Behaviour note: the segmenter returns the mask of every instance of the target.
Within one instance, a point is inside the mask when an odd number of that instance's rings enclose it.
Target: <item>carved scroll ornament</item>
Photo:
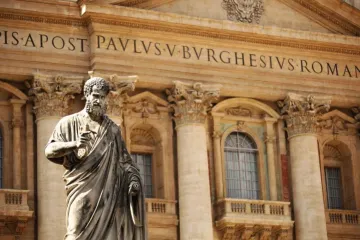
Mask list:
[[[315,97],[311,95],[305,96],[293,93],[289,93],[284,101],[278,101],[277,103],[281,111],[283,118],[286,122],[286,129],[290,137],[292,137],[301,134],[308,134],[317,133],[320,126],[318,117],[325,112],[327,112],[330,108],[331,99],[328,97]]]
[[[55,76],[36,73],[33,80],[32,84],[28,84],[29,89],[29,94],[34,102],[34,111],[38,119],[42,117],[53,116],[64,116],[69,114],[71,110],[69,106],[70,100],[73,99],[75,94],[80,94],[82,90],[83,77],[66,76],[58,75]]]
[[[220,85],[207,85],[200,83],[196,83],[192,84],[175,81],[173,89],[167,89],[166,92],[168,96],[168,101],[171,103],[174,103],[169,106],[175,110],[174,117],[177,126],[182,124],[201,123],[201,124],[205,123],[206,118],[208,109],[212,106],[211,102],[215,100],[219,97],[220,93]]]

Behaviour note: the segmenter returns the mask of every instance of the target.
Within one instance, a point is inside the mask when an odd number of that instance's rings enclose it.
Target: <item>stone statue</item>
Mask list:
[[[147,240],[145,220],[144,195],[139,170],[131,158],[127,150],[119,127],[105,115],[107,105],[106,97],[110,90],[109,84],[103,79],[98,77],[94,77],[85,82],[84,93],[86,100],[85,108],[79,112],[62,118],[57,125],[45,149],[45,155],[52,162],[63,165],[66,169],[64,179],[66,184],[67,198],[66,226],[67,232],[64,239],[69,240]]]

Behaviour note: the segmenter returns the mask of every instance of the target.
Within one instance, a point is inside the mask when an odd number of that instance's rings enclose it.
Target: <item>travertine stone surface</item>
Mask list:
[[[315,135],[300,135],[290,139],[291,169],[293,198],[294,200],[296,239],[301,240],[308,240],[312,239],[321,240],[326,240],[327,236],[324,205],[322,193],[322,188],[318,150],[317,139]]]
[[[213,239],[212,217],[211,214],[212,211],[210,199],[210,189],[209,180],[208,161],[206,147],[206,131],[204,126],[199,124],[190,124],[186,125],[183,125],[177,128],[178,162],[179,199],[180,231],[180,240],[206,240]]]
[[[37,188],[38,212],[37,216],[38,220],[38,240],[58,239],[58,236],[65,236],[65,230],[66,195],[62,177],[64,171],[62,166],[54,164],[47,160],[43,150],[48,142],[48,138],[52,133],[54,128],[61,117],[69,113],[70,109],[69,105],[75,94],[81,93],[82,77],[67,77],[59,75],[52,75],[37,73],[34,76],[34,80],[28,95],[32,96],[34,103],[34,111],[36,115],[37,133]]]
[[[330,108],[331,98],[326,96],[322,97],[316,97],[311,95],[305,96],[298,94],[292,93],[288,93],[288,94],[284,101],[278,101],[278,105],[281,109],[281,113],[286,123],[286,129],[290,138],[296,136],[306,134],[315,134],[318,132],[319,128],[318,118],[322,113],[327,112]]]
[[[269,176],[270,196],[270,200],[275,201],[277,200],[277,187],[276,174],[275,157],[274,146],[276,143],[276,138],[274,128],[274,121],[265,118],[266,124],[266,134],[265,139],[267,155],[268,167]]]
[[[81,86],[83,81],[83,77],[74,76],[52,75],[37,73],[35,73],[33,83],[30,87],[29,94],[32,98],[34,102],[34,110],[37,119],[50,116],[64,116],[69,114],[70,110],[69,106],[70,100],[74,99],[74,94],[80,94],[82,91]]]
[[[199,83],[186,83],[179,81],[174,81],[174,87],[170,90],[166,90],[168,97],[168,101],[173,105],[169,105],[175,110],[174,117],[177,127],[182,125],[193,124],[204,124],[207,116],[207,111],[211,106],[211,102],[216,99],[220,96],[220,90],[221,85],[217,85],[215,84],[211,85]]]
[[[13,119],[12,120],[13,142],[13,163],[14,161],[13,170],[13,187],[16,189],[22,189],[21,182],[21,134],[20,130],[24,125],[24,123],[21,109],[22,107],[26,102],[25,100],[15,99],[11,99],[10,102],[12,106],[13,113],[12,115]]]
[[[45,147],[54,128],[60,119],[60,117],[46,117],[48,118],[43,118],[37,121],[37,190],[37,194],[38,206],[37,210],[38,230],[38,240],[61,239],[65,234],[65,223],[66,201],[66,194],[62,178],[64,171],[63,166],[55,164],[46,159],[44,152]]]
[[[327,240],[325,213],[322,191],[322,187],[318,144],[316,134],[319,129],[319,116],[330,109],[331,98],[327,97],[315,97],[311,95],[305,96],[293,93],[289,93],[284,101],[279,101],[278,104],[281,109],[281,113],[286,122],[286,129],[288,133],[290,145],[291,170],[295,217],[296,238],[299,240],[315,239],[320,240]]]
[[[211,102],[219,97],[220,93],[220,85],[207,85],[199,83],[185,83],[175,80],[173,89],[165,91],[168,95],[168,101],[175,104],[170,106],[175,110],[174,116],[176,124],[177,136],[178,167],[180,222],[180,240],[186,240],[190,239],[197,240],[204,240],[213,239],[212,214],[209,175],[208,157],[207,154],[205,121],[207,116],[207,111],[211,106]]]

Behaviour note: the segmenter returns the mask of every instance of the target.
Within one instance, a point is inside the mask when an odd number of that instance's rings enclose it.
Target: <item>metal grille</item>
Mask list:
[[[325,167],[326,186],[327,190],[328,209],[341,209],[343,208],[342,203],[342,198],[341,196],[342,192],[341,179],[341,175],[340,168],[329,167]]]
[[[135,154],[131,154],[131,155],[133,159],[137,164],[140,170],[140,174],[143,181],[144,189],[144,193],[146,198],[151,198],[153,197],[152,184],[152,156],[151,154],[147,154],[133,153]]]
[[[227,192],[227,197],[232,198],[255,199],[259,199],[260,194],[259,187],[258,177],[257,158],[257,148],[255,142],[246,134],[237,132],[233,132],[226,138],[225,143],[226,178]]]
[[[2,188],[3,178],[2,171],[3,173],[3,141],[2,132],[0,128],[0,188]]]

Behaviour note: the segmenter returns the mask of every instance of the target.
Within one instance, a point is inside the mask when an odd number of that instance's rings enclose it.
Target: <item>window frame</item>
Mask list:
[[[221,140],[221,156],[222,172],[223,190],[224,198],[229,195],[227,194],[226,175],[225,143],[226,139],[232,132],[236,132],[243,133],[249,136],[253,140],[256,145],[258,150],[256,155],[257,159],[258,178],[259,188],[259,200],[266,200],[267,193],[266,184],[266,180],[265,176],[266,172],[265,170],[264,155],[261,153],[264,153],[264,147],[263,140],[261,140],[253,130],[246,126],[244,126],[240,129],[235,125],[226,130],[222,135]]]
[[[343,167],[340,165],[342,164],[329,164],[324,166],[325,185],[326,193],[326,201],[327,199],[326,205],[326,209],[334,209],[343,210],[345,209],[344,194],[344,184],[343,171]],[[340,192],[341,202],[342,208],[329,208],[329,204],[328,189],[326,173],[326,168],[338,168],[340,172],[340,188],[341,194]]]
[[[152,198],[157,198],[158,192],[157,194],[156,180],[156,176],[155,165],[156,167],[155,147],[151,146],[140,145],[132,144],[131,147],[130,155],[133,154],[147,154],[151,155],[152,173]]]

